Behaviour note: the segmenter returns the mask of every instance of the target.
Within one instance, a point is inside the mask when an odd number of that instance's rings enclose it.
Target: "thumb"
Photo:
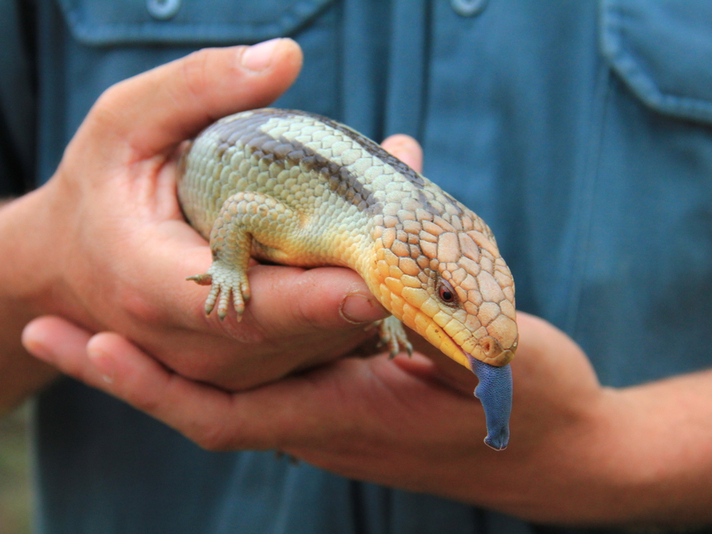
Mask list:
[[[274,39],[250,47],[244,46],[216,49],[204,49],[116,84],[104,92],[92,109],[72,143],[83,143],[101,140],[101,146],[113,146],[112,152],[118,145],[105,142],[111,139],[130,150],[128,157],[134,161],[147,158],[172,149],[179,142],[194,135],[210,123],[226,115],[242,110],[267,105],[284,92],[294,81],[302,65],[302,54],[298,45],[290,39]]]
[[[417,141],[408,135],[402,134],[395,134],[384,140],[382,144],[383,148],[418,172],[422,172],[423,158],[422,149]]]

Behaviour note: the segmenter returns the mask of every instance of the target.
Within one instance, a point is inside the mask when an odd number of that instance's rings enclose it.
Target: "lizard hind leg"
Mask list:
[[[258,246],[264,236],[283,237],[285,228],[291,226],[287,222],[294,219],[294,213],[289,207],[269,196],[261,193],[242,191],[230,196],[224,203],[213,225],[210,237],[210,245],[213,256],[213,263],[205,274],[187,278],[201,285],[212,285],[205,304],[206,316],[211,314],[217,303],[217,315],[222,321],[227,315],[231,295],[238,322],[242,316],[251,293],[247,273],[251,252],[254,246]]]

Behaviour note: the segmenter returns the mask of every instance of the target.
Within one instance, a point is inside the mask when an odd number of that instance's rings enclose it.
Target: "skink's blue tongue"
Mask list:
[[[507,447],[509,439],[509,421],[512,405],[512,378],[510,365],[498,367],[487,364],[467,355],[471,369],[479,379],[479,383],[475,390],[475,395],[481,402],[484,409],[488,434],[484,440],[487,445],[496,450],[502,450]]]

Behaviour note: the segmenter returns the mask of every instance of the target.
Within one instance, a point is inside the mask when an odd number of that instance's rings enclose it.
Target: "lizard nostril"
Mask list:
[[[504,349],[499,341],[491,336],[487,336],[482,339],[479,344],[480,347],[489,360],[495,358],[504,352]]]

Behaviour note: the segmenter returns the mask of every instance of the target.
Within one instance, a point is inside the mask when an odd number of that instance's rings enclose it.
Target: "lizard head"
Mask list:
[[[379,274],[379,292],[383,305],[408,326],[453,360],[474,371],[471,359],[497,367],[507,365],[513,357],[518,344],[518,332],[515,318],[514,283],[509,269],[500,255],[491,231],[475,214],[468,210],[456,219],[430,215],[428,219],[409,221],[383,228],[376,240],[376,262]]]

